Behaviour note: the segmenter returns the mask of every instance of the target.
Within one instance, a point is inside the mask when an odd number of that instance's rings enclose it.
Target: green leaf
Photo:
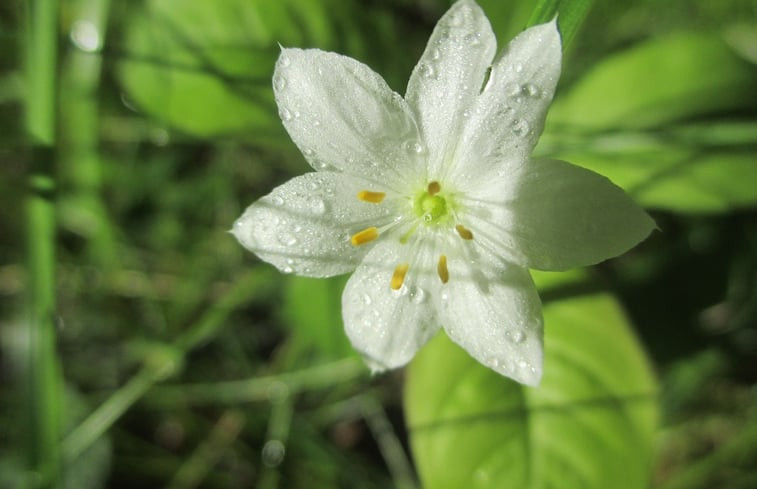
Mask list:
[[[587,131],[621,128],[649,128],[685,118],[757,105],[757,93],[754,89],[757,78],[757,69],[741,58],[718,36],[698,33],[682,33],[668,37],[650,40],[631,49],[607,58],[597,65],[565,93],[555,100],[548,117],[548,131],[562,127]]]
[[[292,333],[290,348],[298,352],[299,357],[309,354],[314,354],[321,359],[338,359],[347,357],[355,354],[344,331],[341,313],[341,297],[347,277],[343,276],[327,279],[319,279],[291,276],[286,282],[283,309],[284,318]]]
[[[313,2],[253,0],[226,0],[218,3],[201,0],[150,0],[131,17],[126,29],[124,54],[118,68],[120,80],[135,105],[176,128],[200,136],[207,137],[223,134],[243,134],[249,139],[263,140],[274,136],[283,137],[271,88],[271,74],[280,49],[278,44],[328,46],[335,42],[329,20],[329,10],[326,2]]]
[[[421,351],[407,371],[405,404],[412,448],[425,489],[461,488],[531,488],[640,489],[647,487],[653,439],[657,416],[656,381],[647,360],[617,303],[608,294],[598,294],[550,303],[545,308],[545,373],[539,389],[521,386],[477,363],[442,334]]]
[[[529,20],[528,25],[531,26],[551,21],[556,16],[558,16],[558,24],[561,35],[563,50],[569,43],[577,32],[592,5],[593,0],[539,0]]]

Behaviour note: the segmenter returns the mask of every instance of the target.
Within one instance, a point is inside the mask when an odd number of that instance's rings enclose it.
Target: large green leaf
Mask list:
[[[634,132],[630,131],[573,138],[563,135],[545,135],[540,153],[551,154],[604,175],[623,188],[636,200],[646,207],[685,213],[717,213],[757,205],[757,162],[754,155],[754,148],[757,143],[757,122],[721,122],[691,124],[647,132]]]
[[[408,369],[405,396],[405,405],[413,452],[425,489],[478,488],[642,489],[647,485],[657,415],[656,382],[647,360],[618,305],[608,294],[595,294],[550,303],[545,308],[545,374],[540,388],[528,388],[502,377],[478,363],[442,334],[423,349]]]
[[[609,57],[598,64],[565,93],[557,98],[550,111],[547,123],[548,131],[568,127],[574,130],[608,130],[614,128],[631,128],[654,127],[687,117],[755,106],[757,97],[754,87],[757,80],[757,68],[738,56],[719,36],[699,33],[681,33],[676,35],[647,41],[631,49]]]
[[[272,95],[271,78],[280,43],[284,45],[316,45],[327,48],[336,42],[330,20],[328,2],[287,0],[273,2],[268,0],[147,0],[143,9],[136,9],[127,26],[123,56],[119,66],[119,77],[130,99],[140,108],[177,128],[199,136],[209,136],[232,133],[244,133],[247,137],[262,139],[275,135],[283,135]]]

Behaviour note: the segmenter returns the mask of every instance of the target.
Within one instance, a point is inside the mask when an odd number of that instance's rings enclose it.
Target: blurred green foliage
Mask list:
[[[430,32],[451,0],[145,0],[137,1],[77,0],[59,3],[59,79],[48,81],[57,94],[55,159],[57,359],[61,364],[62,455],[66,469],[59,487],[199,487],[322,488],[444,487],[478,472],[481,487],[551,487],[584,474],[590,482],[558,487],[609,487],[622,471],[628,487],[745,489],[757,486],[757,418],[754,387],[757,352],[757,60],[757,2],[751,0],[596,1],[566,51],[562,81],[538,152],[577,163],[607,175],[654,212],[660,231],[631,253],[578,275],[538,277],[545,305],[547,360],[544,390],[523,389],[478,366],[440,336],[409,369],[403,405],[403,371],[371,378],[343,335],[339,307],[344,278],[317,281],[281,275],[243,250],[226,231],[245,206],[308,167],[281,127],[269,84],[279,45],[337,51],[368,63],[400,94]],[[24,78],[25,2],[0,3],[0,196],[0,312],[3,388],[0,392],[0,487],[44,487],[48,481],[28,467],[34,448],[24,413],[35,408],[22,360],[28,347],[23,302],[30,282],[24,244],[26,180],[38,156],[21,123],[30,80]],[[518,33],[530,20],[535,2],[481,0],[501,43]],[[536,459],[551,471],[523,486],[519,473]],[[592,412],[576,395],[617,400]],[[470,430],[465,417],[484,412],[486,424]],[[516,451],[527,427],[535,443]],[[642,351],[646,349],[660,379],[657,385]],[[661,425],[652,432],[658,408]]]

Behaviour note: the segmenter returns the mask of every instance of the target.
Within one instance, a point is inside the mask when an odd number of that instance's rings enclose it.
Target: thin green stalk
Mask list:
[[[349,358],[300,370],[273,375],[240,380],[210,383],[201,383],[185,385],[168,385],[157,388],[146,397],[145,402],[153,406],[174,408],[178,405],[228,405],[267,401],[278,392],[284,391],[290,395],[295,395],[305,391],[321,389],[358,380],[367,375],[367,370],[362,361],[356,358]]]
[[[68,28],[74,49],[67,51],[61,62],[60,93],[60,118],[67,122],[61,125],[58,143],[60,150],[59,163],[61,183],[68,189],[67,200],[70,204],[61,211],[64,226],[87,238],[88,250],[96,266],[110,276],[119,268],[119,257],[114,233],[102,195],[103,174],[99,146],[100,127],[98,94],[102,68],[102,48],[106,31],[110,0],[71,0],[67,7],[67,16],[73,22]]]
[[[102,404],[74,430],[64,439],[62,446],[64,460],[68,463],[72,462],[103,434],[132,405],[156,382],[156,374],[149,367],[145,367],[118,390]]]
[[[237,438],[244,425],[245,419],[244,415],[238,410],[229,410],[224,413],[209,433],[207,439],[203,441],[178,469],[167,488],[172,489],[191,489],[200,485],[228,448]]]
[[[528,26],[544,23],[550,21],[557,16],[558,24],[561,35],[563,50],[570,42],[577,32],[593,3],[593,0],[538,0],[536,5],[528,22]]]
[[[61,393],[60,368],[56,348],[55,313],[55,208],[53,199],[55,190],[54,168],[56,120],[57,4],[56,0],[31,0],[26,4],[25,77],[28,89],[25,104],[25,129],[32,147],[30,171],[28,176],[29,194],[26,200],[26,242],[28,277],[28,322],[27,326],[28,338],[24,369],[21,382],[25,389],[29,427],[27,452],[29,466],[38,479],[28,482],[32,487],[57,487],[59,483],[60,461]]]
[[[164,345],[153,350],[155,354],[146,359],[143,369],[116,391],[78,426],[67,435],[63,442],[63,456],[66,462],[73,461],[101,436],[136,402],[154,385],[176,372],[180,367],[184,354],[208,339],[218,331],[230,313],[253,296],[253,291],[264,289],[267,283],[271,283],[269,274],[262,269],[253,269],[244,277],[213,306],[172,345]]]

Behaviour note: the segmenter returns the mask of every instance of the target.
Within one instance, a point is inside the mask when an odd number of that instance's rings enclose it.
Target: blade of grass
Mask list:
[[[25,386],[30,432],[28,439],[28,464],[39,479],[29,484],[41,488],[58,487],[60,467],[61,386],[59,361],[56,350],[55,311],[55,213],[54,194],[56,185],[54,176],[57,63],[57,2],[53,0],[32,0],[26,4],[25,76],[28,89],[25,102],[25,128],[32,146],[30,172],[28,178],[29,194],[26,200],[26,245],[29,283],[27,296],[28,302],[27,347],[21,383]]]
[[[557,16],[558,24],[562,39],[563,51],[575,35],[593,3],[593,0],[539,0],[534,9],[528,23],[528,27],[550,21]]]

